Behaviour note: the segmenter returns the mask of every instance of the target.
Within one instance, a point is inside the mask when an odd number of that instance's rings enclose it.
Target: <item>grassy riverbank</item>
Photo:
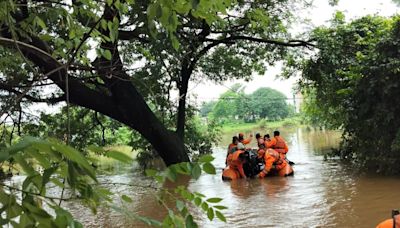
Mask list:
[[[302,124],[301,117],[295,116],[297,117],[293,117],[278,121],[273,121],[261,120],[253,123],[233,122],[223,124],[221,130],[222,133],[243,132],[248,132],[253,130],[254,129],[264,129],[273,130],[281,128],[294,127],[301,126]]]

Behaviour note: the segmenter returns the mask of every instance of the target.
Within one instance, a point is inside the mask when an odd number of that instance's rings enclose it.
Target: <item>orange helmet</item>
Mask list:
[[[243,133],[239,133],[239,137],[243,137],[245,135]]]

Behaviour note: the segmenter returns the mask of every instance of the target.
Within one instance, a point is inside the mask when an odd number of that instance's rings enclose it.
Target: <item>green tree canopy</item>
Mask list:
[[[278,91],[271,88],[267,88],[263,87],[258,89],[250,95],[251,97],[251,107],[256,115],[257,115],[261,118],[267,118],[273,120],[282,119],[287,117],[289,113],[289,107],[286,101],[286,96],[282,93]]]
[[[1,30],[0,45],[5,48],[3,54],[15,61],[2,61],[7,65],[1,75],[0,88],[7,99],[2,99],[3,110],[18,117],[22,113],[23,103],[30,102],[41,102],[52,103],[64,101],[96,111],[112,118],[138,132],[155,148],[167,164],[171,164],[189,160],[184,143],[184,136],[187,110],[191,108],[186,102],[189,82],[198,80],[202,77],[216,81],[225,80],[229,78],[250,78],[252,71],[263,72],[267,64],[271,64],[286,57],[288,47],[306,47],[312,44],[292,36],[288,31],[296,4],[304,5],[304,0],[290,1],[234,1],[230,0],[198,1],[180,0],[176,1],[120,0],[99,2],[94,0],[54,1],[38,0],[0,1],[0,22]],[[179,98],[176,102],[170,98],[170,92],[175,89],[179,91]],[[165,120],[175,120],[175,126],[163,124]]]
[[[301,83],[302,90],[310,99],[309,110],[334,127],[342,128],[345,132],[340,154],[343,158],[355,158],[358,164],[368,167],[374,170],[398,173],[397,165],[400,160],[400,121],[396,117],[400,115],[399,100],[399,70],[400,64],[399,57],[400,17],[387,18],[375,16],[367,16],[345,24],[343,17],[336,17],[330,27],[321,27],[314,30],[313,35],[318,44],[319,51],[305,61],[302,68],[303,76]]]
[[[255,120],[261,118],[267,118],[273,120],[286,118],[289,114],[289,107],[286,101],[286,96],[279,91],[269,88],[260,88],[251,94],[245,94],[243,85],[235,84],[231,89],[221,95],[215,105],[212,111],[212,115],[214,118],[225,119],[233,119],[237,118],[246,122]]]

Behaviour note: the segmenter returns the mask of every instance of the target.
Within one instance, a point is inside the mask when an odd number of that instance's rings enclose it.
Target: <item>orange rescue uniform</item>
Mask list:
[[[270,173],[271,169],[274,169],[278,171],[279,176],[285,176],[290,175],[293,171],[290,166],[287,163],[280,155],[280,153],[279,153],[273,149],[269,149],[263,150],[265,149],[259,149],[258,154],[260,158],[263,158],[265,165],[264,170],[259,173],[259,178],[263,178],[269,173]]]
[[[228,179],[232,180],[234,179],[245,178],[246,176],[243,169],[243,163],[240,159],[239,156],[245,152],[241,150],[238,150],[233,153],[230,153],[228,156],[227,161],[228,167],[224,169],[223,174],[222,174],[224,179]]]
[[[250,143],[252,139],[252,137],[248,137],[250,138],[244,139],[241,141],[239,142],[245,145]]]
[[[285,153],[285,155],[288,151],[288,148],[286,143],[283,138],[279,136],[275,136],[269,141],[265,141],[265,144],[266,148],[270,148],[274,149],[280,153]]]
[[[280,153],[281,157],[284,159],[286,158],[286,154],[288,151],[288,147],[286,143],[282,137],[278,136],[274,136],[270,141],[265,141],[265,143],[264,143],[266,148],[271,148],[275,150]]]
[[[237,144],[231,143],[230,145],[229,143],[228,150],[228,154],[231,153],[235,152],[231,150],[236,147],[237,147]]]
[[[232,143],[230,144],[229,144],[227,153],[226,160],[225,164],[227,165],[228,161],[228,158],[229,154],[230,154],[236,151],[237,144]]]

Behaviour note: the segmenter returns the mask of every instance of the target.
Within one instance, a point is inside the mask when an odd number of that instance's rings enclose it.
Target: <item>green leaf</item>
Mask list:
[[[13,157],[18,165],[20,165],[24,172],[26,172],[28,175],[33,176],[39,174],[33,169],[32,165],[28,164],[28,163],[25,159],[21,154],[18,154]]]
[[[220,198],[210,198],[205,201],[212,203],[217,203],[222,201],[224,199]]]
[[[25,213],[23,213],[20,217],[19,222],[19,226],[22,227],[35,227],[33,226],[34,224],[31,218]],[[61,225],[60,227],[62,227]]]
[[[6,210],[7,218],[8,219],[14,218],[18,216],[23,212],[22,207],[18,204],[14,204],[12,205],[8,205]]]
[[[204,201],[201,205],[201,208],[205,211],[207,211],[209,207],[207,203],[205,202]]]
[[[182,211],[185,207],[185,205],[182,201],[178,200],[176,202],[176,206],[179,211]]]
[[[49,180],[57,186],[61,188],[64,188],[65,186],[63,183],[56,178],[52,178]]]
[[[33,150],[29,152],[30,155],[38,161],[43,168],[47,169],[51,167],[51,162],[49,160],[49,156],[45,156],[38,152],[39,151]]]
[[[121,199],[122,197],[122,201],[123,200],[126,202],[130,203],[134,202],[133,201],[130,197],[126,195],[122,195]]]
[[[36,24],[40,26],[42,29],[46,29],[47,27],[45,23],[40,17],[36,16],[35,18]]]
[[[51,216],[44,210],[27,202],[23,202],[22,205],[23,207],[27,209],[32,213],[42,218],[49,219],[51,219]]]
[[[204,163],[203,165],[203,169],[206,173],[211,174],[216,174],[216,171],[214,166],[210,163]]]
[[[221,210],[228,209],[228,207],[221,205],[215,205],[217,206],[212,206],[215,208]]]
[[[201,198],[197,197],[195,198],[194,199],[194,203],[196,206],[200,206],[202,202]]]
[[[194,198],[193,194],[188,191],[184,189],[182,189],[180,193],[181,195],[181,196],[190,201],[192,201]]]
[[[52,168],[45,169],[43,173],[42,180],[42,184],[41,189],[42,187],[41,191],[44,190],[45,190],[45,186],[50,180],[51,175],[55,173],[57,171],[57,167],[50,167]]]
[[[177,51],[178,49],[179,51],[180,44],[178,40],[175,35],[172,35],[170,36],[173,48]]]
[[[219,211],[215,211],[215,214],[221,221],[226,222],[226,219],[224,215]]]
[[[206,197],[205,196],[204,194],[197,192],[193,193],[197,196],[201,197],[202,198]]]
[[[194,222],[193,217],[192,215],[187,215],[189,216],[186,216],[185,222],[186,228],[196,228],[198,227],[196,223]]]
[[[203,163],[208,163],[214,160],[215,158],[211,155],[205,155],[201,157],[200,157],[198,161],[198,162]]]
[[[177,175],[174,169],[171,167],[170,169],[169,167],[166,171],[166,176],[170,181],[175,182],[177,179]]]
[[[56,143],[58,144],[54,144],[54,146],[57,151],[61,153],[70,160],[75,162],[85,169],[88,175],[94,180],[96,180],[95,172],[93,168],[87,161],[85,157],[79,152],[73,148],[65,145],[60,144]]]
[[[194,164],[192,168],[191,175],[193,178],[198,179],[200,177],[201,173],[201,169],[199,165],[198,164]]]
[[[133,161],[133,159],[129,156],[124,153],[117,151],[107,151],[106,154],[106,156],[113,158],[117,160],[125,163],[129,163]]]
[[[111,51],[107,49],[108,50],[104,50],[104,53],[103,51],[102,56],[108,60],[111,60],[112,59],[112,55]]]
[[[214,210],[211,208],[210,207],[207,211],[207,216],[210,221],[212,221],[214,218]]]

